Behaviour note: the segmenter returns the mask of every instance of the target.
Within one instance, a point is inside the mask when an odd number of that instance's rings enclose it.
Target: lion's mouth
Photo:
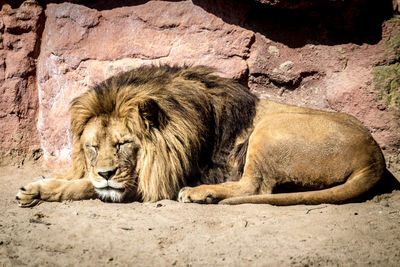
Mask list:
[[[96,189],[103,190],[111,190],[124,191],[124,184],[113,180],[109,180],[101,179],[100,181],[95,179],[92,179],[92,183]]]
[[[125,189],[123,188],[118,188],[114,187],[107,185],[109,186],[101,187],[96,187],[97,190],[115,190],[121,192],[121,193],[124,192]]]

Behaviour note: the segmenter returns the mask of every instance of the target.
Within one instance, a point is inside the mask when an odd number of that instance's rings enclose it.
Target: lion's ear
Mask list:
[[[139,113],[142,118],[144,121],[147,127],[152,127],[159,128],[165,124],[165,117],[163,112],[156,101],[150,99],[146,101],[139,104]]]

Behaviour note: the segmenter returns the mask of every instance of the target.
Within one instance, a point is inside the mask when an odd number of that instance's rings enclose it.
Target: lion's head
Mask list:
[[[85,163],[87,170],[87,174],[91,180],[100,198],[107,201],[118,202],[125,200],[138,198],[134,189],[137,185],[137,172],[135,171],[138,159],[138,154],[140,147],[140,141],[138,137],[129,130],[123,119],[109,116],[101,116],[91,118],[85,127],[80,140],[85,157]]]
[[[209,175],[208,169],[221,165],[216,161],[232,147],[236,135],[252,121],[248,118],[241,122],[243,116],[252,117],[255,98],[239,85],[229,80],[211,75],[211,70],[203,67],[191,68],[156,67],[143,67],[113,77],[96,86],[74,100],[71,107],[71,128],[75,141],[72,157],[73,164],[72,168],[74,176],[90,178],[100,198],[106,201],[119,202],[135,200],[152,201],[175,198],[182,185]],[[239,93],[245,97],[237,97]],[[231,125],[226,125],[229,120]],[[234,90],[238,91],[230,94]]]

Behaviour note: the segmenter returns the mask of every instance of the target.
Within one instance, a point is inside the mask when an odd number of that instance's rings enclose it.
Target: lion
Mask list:
[[[97,85],[73,100],[70,108],[71,120],[71,130],[74,140],[71,168],[64,174],[30,183],[20,189],[16,197],[21,207],[30,207],[45,201],[80,200],[98,198],[106,202],[129,202],[138,201],[153,202],[163,199],[176,199],[181,202],[230,204],[257,203],[280,205],[339,203],[350,201],[371,189],[381,178],[385,170],[385,161],[379,146],[362,123],[351,115],[292,106],[259,99],[246,87],[235,81],[215,75],[213,69],[202,66],[195,67],[147,66],[116,75]]]

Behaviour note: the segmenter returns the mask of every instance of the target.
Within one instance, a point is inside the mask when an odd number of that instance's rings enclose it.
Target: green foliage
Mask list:
[[[392,107],[400,110],[400,64],[398,63],[385,66],[378,66],[374,68],[374,85],[375,89],[379,91],[383,99],[388,107]]]
[[[400,24],[400,16],[395,16],[388,21],[391,23],[396,24]]]
[[[386,42],[386,46],[385,53],[386,57],[390,59],[392,62],[400,59],[400,35],[399,33],[389,38],[390,39]]]

